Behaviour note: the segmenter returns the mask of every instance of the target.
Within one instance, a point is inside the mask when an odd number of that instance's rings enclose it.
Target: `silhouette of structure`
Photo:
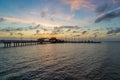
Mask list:
[[[8,47],[15,47],[22,46],[35,45],[43,43],[41,41],[33,40],[1,40],[0,43],[4,43],[3,44],[5,48]]]
[[[53,37],[49,39],[49,42],[52,43],[64,43],[64,40],[57,39],[54,37]]]
[[[36,40],[0,40],[0,44],[1,42],[3,44],[5,48],[10,47],[17,47],[22,46],[35,45],[49,43],[102,43],[99,41],[89,41],[91,40],[85,41],[79,41],[71,40],[73,41],[69,40],[61,40],[54,37],[50,38],[40,38]]]

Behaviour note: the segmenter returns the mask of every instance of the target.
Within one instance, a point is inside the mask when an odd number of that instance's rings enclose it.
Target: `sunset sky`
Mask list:
[[[120,0],[0,0],[0,39],[17,39],[22,37],[23,39],[30,38],[50,37],[67,38],[71,38],[73,37],[83,39],[88,39],[115,40],[120,40]]]

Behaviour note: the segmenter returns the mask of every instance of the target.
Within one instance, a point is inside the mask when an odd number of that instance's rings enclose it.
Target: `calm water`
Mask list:
[[[111,43],[91,44],[77,44],[71,43],[73,44],[49,44],[33,46],[22,47],[12,48],[3,48],[5,49],[0,48],[0,80],[120,80],[120,43]]]

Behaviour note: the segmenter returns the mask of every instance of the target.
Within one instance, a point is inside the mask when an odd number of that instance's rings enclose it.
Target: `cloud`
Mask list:
[[[44,31],[48,31],[48,29],[42,28],[40,28]]]
[[[0,22],[5,22],[6,20],[6,22],[19,23],[28,23],[32,24],[34,22],[30,20],[19,19],[21,18],[8,17],[2,17],[1,19],[0,17]]]
[[[36,36],[36,34],[32,34],[35,36]]]
[[[75,15],[73,14],[68,14],[56,13],[58,14],[53,14],[51,17],[63,20],[68,20],[66,21],[72,20]]]
[[[0,29],[0,31],[4,32],[17,31],[23,31],[34,30],[39,29],[47,31],[47,29],[41,27],[39,23],[38,25],[34,26],[23,27],[15,28],[11,27],[7,27],[2,29]]]
[[[73,29],[69,29],[65,32],[69,32]]]
[[[79,31],[72,31],[72,33],[79,33]]]
[[[17,28],[15,29],[10,30],[12,31],[23,31],[25,29],[21,28]]]
[[[17,33],[18,35],[23,36],[25,34],[21,33]]]
[[[0,31],[4,32],[17,31],[23,31],[25,29],[21,28],[13,28],[7,27],[9,28],[0,29]]]
[[[78,35],[74,35],[74,37],[80,37],[81,35],[79,33]]]
[[[116,4],[120,5],[120,0],[112,0],[114,4]]]
[[[29,16],[29,17],[25,19],[23,18],[24,19],[20,18],[8,17],[2,17],[1,20],[3,21],[4,18],[4,21],[14,23],[12,22],[17,23],[23,23],[34,24],[32,23],[37,24],[42,24],[40,25],[51,27],[56,26],[60,26],[62,24],[56,23],[55,22],[48,20],[50,21],[46,20],[45,21],[40,19],[41,20],[37,19],[39,20],[35,19],[34,18],[33,16]],[[38,17],[38,16],[37,15],[37,17]]]
[[[38,35],[41,30],[43,32],[46,33],[48,32],[51,33],[51,35],[59,34],[63,34],[68,32],[72,33],[76,33],[80,32],[78,30],[81,28],[77,26],[60,26],[52,28],[50,28],[48,29],[43,26],[42,26],[39,24],[38,24],[35,26],[21,27],[16,28],[12,27],[8,27],[1,29],[0,30],[2,32],[9,32],[12,36],[12,33],[15,33],[19,31],[20,32],[25,31],[34,30],[35,32],[34,36],[35,35]],[[19,33],[19,35],[20,35],[20,34]]]
[[[6,21],[4,18],[0,18],[0,22]]]
[[[103,14],[95,20],[95,23],[99,23],[99,22],[107,20],[107,21],[117,17],[120,17],[120,7],[117,8],[111,11],[104,14]]]
[[[55,20],[52,18],[49,19],[54,22]]]
[[[83,31],[82,33],[83,35],[87,33],[87,31]]]
[[[57,27],[54,27],[51,33],[53,35],[57,34],[61,34],[62,32],[62,34],[66,32],[70,32],[73,33],[71,31],[75,29],[79,29],[81,27],[75,26],[61,26]]]
[[[96,38],[98,36],[95,32],[94,37]]]
[[[39,24],[35,26],[29,26],[28,28],[29,30],[33,30],[36,29],[41,28],[41,25]]]
[[[13,32],[10,32],[10,36],[14,35],[13,34]]]
[[[40,24],[44,26],[51,26],[49,27],[56,26],[60,26],[61,24],[53,22],[54,21],[47,20],[43,21],[45,20],[33,19],[33,17],[29,16],[31,17],[23,19],[11,17],[4,17],[0,18],[2,22],[3,21],[9,22],[14,23],[12,22],[17,23],[26,23],[31,24],[35,23],[36,24]]]
[[[98,13],[102,13],[107,10],[110,6],[111,5],[105,4],[102,5],[98,7],[97,7],[95,11]]]
[[[17,31],[22,31],[26,29],[27,28],[14,28],[6,27],[8,28],[0,29],[0,31],[4,32]]]
[[[61,26],[57,28],[63,28],[74,29],[79,29],[81,27],[75,26]]]
[[[79,32],[74,30],[77,30],[81,28],[77,26],[60,26],[58,27],[54,27],[52,31],[52,34],[61,34],[62,32],[62,34],[66,32],[77,33]],[[72,31],[73,30],[75,31]]]
[[[43,11],[39,14],[37,14],[38,17],[40,15],[41,18],[47,19],[51,21],[51,22],[55,22],[56,19],[63,20],[67,21],[72,20],[75,15],[72,13],[68,13],[70,14],[63,13],[60,11],[50,12],[52,11]],[[37,13],[37,12],[36,11],[36,13]],[[37,15],[35,15],[35,16],[36,16]]]
[[[13,22],[27,22],[28,24],[28,21],[17,18],[7,17],[3,17],[6,21]]]
[[[10,27],[6,27],[8,28],[0,29],[1,32],[8,32],[13,31]]]
[[[46,13],[45,12],[41,12],[41,16],[42,18],[46,17]]]
[[[56,20],[54,19],[66,20],[67,21],[72,20],[75,15],[72,13],[66,14],[61,12],[61,11],[57,11],[53,13],[45,12],[41,12],[41,17],[43,18],[47,17],[48,18],[52,21]]]
[[[95,32],[94,34],[93,32],[93,35],[95,38],[98,37],[99,32]]]
[[[70,8],[72,11],[77,10],[79,10],[81,8],[86,8],[91,9],[95,6],[89,1],[91,0],[62,0],[63,3],[70,6]]]
[[[95,21],[95,23],[98,23],[102,21],[110,21],[110,20],[120,16],[120,0],[107,0],[105,1],[103,0],[104,3],[96,8],[95,12],[98,13],[100,13],[100,17],[99,15]]]
[[[42,25],[39,24],[35,26],[34,29],[36,29],[40,27]]]
[[[41,31],[38,30],[36,30],[36,34],[37,34]]]
[[[120,28],[116,28],[112,29],[108,29],[107,34],[115,34],[120,33]]]
[[[53,35],[58,34],[62,32],[62,29],[58,27],[53,27],[55,28],[51,31],[51,35]]]

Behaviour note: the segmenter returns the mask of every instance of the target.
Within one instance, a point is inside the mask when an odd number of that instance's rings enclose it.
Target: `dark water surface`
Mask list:
[[[77,44],[71,43],[73,44],[69,44],[65,43],[67,44],[49,44],[33,46],[22,47],[12,48],[3,48],[5,49],[0,48],[0,80],[120,80],[120,43],[111,43],[91,44]]]

